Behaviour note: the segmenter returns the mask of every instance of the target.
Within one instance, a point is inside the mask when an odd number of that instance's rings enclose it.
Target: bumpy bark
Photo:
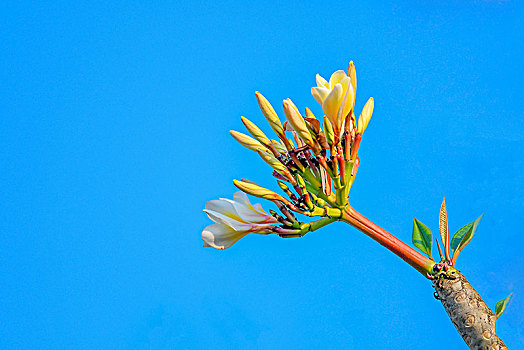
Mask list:
[[[503,342],[496,334],[496,318],[494,314],[484,302],[480,296],[461,273],[454,268],[450,268],[448,272],[443,272],[438,274],[433,283],[436,292],[436,296],[442,303],[453,323],[464,340],[471,349],[494,350],[508,350]]]

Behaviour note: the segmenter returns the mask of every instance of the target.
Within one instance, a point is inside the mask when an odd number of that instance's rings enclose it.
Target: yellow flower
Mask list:
[[[201,237],[204,242],[204,247],[212,247],[218,249],[224,249],[229,247],[249,233],[266,234],[272,233],[273,224],[278,222],[274,217],[266,213],[259,204],[252,205],[245,193],[239,191],[234,194],[234,200],[222,198],[218,200],[212,200],[207,202],[204,210],[210,219],[216,223],[206,227],[202,232]]]
[[[311,90],[312,95],[321,105],[326,116],[332,124],[335,134],[339,135],[344,119],[352,109],[354,105],[355,96],[355,92],[351,82],[351,78],[342,70],[338,70],[332,74],[328,82],[323,77],[318,74],[316,76],[317,87],[313,87]]]

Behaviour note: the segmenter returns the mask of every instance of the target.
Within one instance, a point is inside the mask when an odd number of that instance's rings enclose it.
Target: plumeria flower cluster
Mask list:
[[[260,109],[277,137],[272,139],[246,117],[240,117],[250,135],[235,131],[230,131],[231,135],[242,145],[258,154],[273,170],[273,175],[285,197],[248,180],[234,180],[234,184],[243,192],[236,192],[233,200],[224,199],[208,201],[205,211],[215,224],[206,227],[202,233],[203,245],[221,249],[227,248],[249,233],[266,234],[275,233],[282,237],[300,237],[340,218],[344,209],[348,203],[348,195],[359,165],[358,150],[361,138],[370,120],[374,105],[373,98],[368,99],[357,121],[354,111],[357,81],[354,63],[350,62],[347,72],[339,70],[332,74],[329,81],[317,74],[316,79],[317,86],[311,89],[312,95],[322,107],[323,116],[319,121],[308,107],[303,115],[290,99],[283,100],[283,107],[286,120],[282,123],[274,108],[260,92],[255,93]],[[258,205],[251,205],[245,193],[271,201],[277,205],[280,213],[270,210],[269,214]],[[297,220],[294,213],[321,218],[309,223],[303,223]]]

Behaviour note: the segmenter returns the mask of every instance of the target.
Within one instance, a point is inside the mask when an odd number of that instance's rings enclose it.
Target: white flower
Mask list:
[[[338,134],[342,126],[344,119],[354,106],[355,95],[355,91],[352,85],[351,80],[343,70],[338,70],[331,75],[329,82],[318,74],[316,76],[317,87],[313,87],[311,90],[312,95],[321,105],[326,116],[332,124],[336,134]]]
[[[273,224],[278,222],[274,217],[266,213],[259,204],[252,205],[245,193],[239,191],[234,194],[233,200],[222,198],[218,200],[212,200],[207,202],[204,210],[207,214],[215,223],[206,227],[202,232],[201,237],[204,242],[204,247],[212,247],[218,249],[224,249],[229,247],[249,233],[266,234],[272,233]]]

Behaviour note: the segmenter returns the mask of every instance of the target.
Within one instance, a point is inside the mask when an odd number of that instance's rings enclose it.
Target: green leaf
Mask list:
[[[456,249],[464,236],[469,230],[472,226],[473,222],[466,225],[460,229],[453,235],[450,246],[452,250],[453,254]]]
[[[431,255],[432,241],[432,234],[429,228],[428,228],[422,223],[415,218],[414,221],[413,231],[412,238],[413,244],[430,258],[433,259]]]
[[[471,222],[471,226],[463,236],[457,245],[457,246],[454,251],[453,261],[456,261],[457,258],[462,249],[470,242],[474,235],[478,225],[483,215],[483,213],[477,220],[472,223]]]
[[[501,300],[496,303],[496,308],[495,315],[497,319],[501,316],[505,309],[513,293],[511,293],[508,297],[502,300]]]

